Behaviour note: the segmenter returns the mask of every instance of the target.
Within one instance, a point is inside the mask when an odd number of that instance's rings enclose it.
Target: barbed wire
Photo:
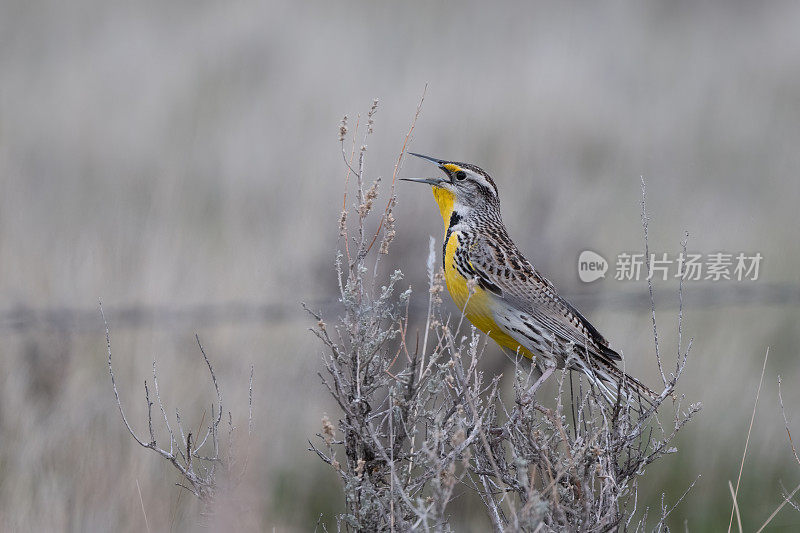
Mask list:
[[[208,327],[237,324],[280,323],[308,320],[299,302],[295,303],[273,302],[225,302],[194,305],[156,305],[104,306],[106,314],[114,324],[115,329],[170,329]],[[699,308],[758,305],[767,306],[785,306],[800,305],[800,285],[772,283],[745,285],[735,283],[723,288],[717,283],[688,287],[684,293],[684,306],[690,308]],[[21,333],[39,330],[54,330],[84,333],[104,331],[96,308],[36,308],[19,304],[0,312],[0,332],[14,332]],[[567,293],[562,295],[584,312],[600,308],[617,312],[639,313],[649,307],[649,294],[645,291]],[[335,299],[317,301],[306,301],[309,307],[328,315],[337,313],[341,304]],[[661,309],[677,308],[678,304],[673,291],[664,288],[656,293]],[[426,307],[421,302],[416,306],[424,313]]]

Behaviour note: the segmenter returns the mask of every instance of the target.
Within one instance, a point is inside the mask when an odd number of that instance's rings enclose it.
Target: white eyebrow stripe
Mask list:
[[[452,165],[458,169],[467,172],[473,179],[477,183],[491,190],[495,197],[499,197],[499,191],[490,176],[481,168],[473,164],[453,161],[445,164],[445,167]],[[455,169],[448,168],[448,169],[452,173]]]
[[[474,171],[470,171],[474,179],[480,184],[496,193],[496,192],[492,184],[484,177],[480,174]]]

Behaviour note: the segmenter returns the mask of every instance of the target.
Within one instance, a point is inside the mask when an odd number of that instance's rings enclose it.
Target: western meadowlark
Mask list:
[[[512,242],[502,221],[497,186],[487,173],[475,165],[437,159],[419,154],[410,154],[436,163],[446,176],[438,178],[405,178],[405,180],[430,185],[444,222],[443,265],[447,288],[456,304],[473,324],[502,346],[536,361],[535,355],[553,361],[560,369],[569,364],[571,369],[582,371],[609,401],[615,401],[620,386],[624,397],[638,396],[650,403],[659,396],[637,380],[624,373],[615,363],[622,359],[592,324],[568,302],[559,296],[553,284],[539,273]]]

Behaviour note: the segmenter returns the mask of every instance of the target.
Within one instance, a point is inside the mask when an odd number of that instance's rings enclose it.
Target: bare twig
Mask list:
[[[146,529],[149,533],[151,531],[150,530],[146,512],[144,504],[140,487],[138,477],[136,480],[137,491],[139,496],[142,511],[145,523]]]
[[[648,288],[651,305],[652,326],[656,357],[660,374],[662,379],[663,385],[667,387],[667,380],[663,369],[661,360],[656,319],[656,312],[651,274],[651,264],[649,250],[648,228],[649,220],[646,208],[646,185],[643,176],[640,176],[642,197],[641,206],[641,218],[644,236],[645,256],[645,264],[647,272],[647,278]]]
[[[735,504],[740,484],[742,473],[753,425],[759,397],[769,353],[769,346],[766,350],[765,356],[762,367],[762,370],[756,394],[755,400],[745,444],[738,474],[737,481],[734,493],[734,505],[732,506],[731,515],[729,522],[728,531],[730,533],[735,509]]]
[[[733,503],[733,507],[737,521],[738,529],[739,533],[742,533],[743,530],[742,525],[740,512],[738,504],[737,495],[730,480],[729,479],[728,484]]]
[[[106,341],[108,356],[108,364],[115,400],[123,422],[128,432],[140,446],[152,450],[171,464],[179,472],[185,483],[175,483],[200,498],[204,505],[204,514],[210,514],[215,495],[219,488],[217,464],[223,464],[228,487],[233,486],[240,481],[243,471],[237,476],[232,473],[230,468],[235,462],[233,455],[232,438],[233,427],[232,418],[229,412],[229,444],[226,454],[219,455],[218,428],[223,411],[222,397],[217,378],[210,361],[197,336],[197,342],[209,372],[216,394],[217,403],[212,405],[212,420],[204,437],[198,445],[194,436],[201,432],[185,434],[178,409],[175,410],[176,422],[180,435],[180,442],[177,440],[162,400],[158,382],[158,375],[155,360],[153,364],[153,389],[169,440],[168,450],[159,446],[153,421],[152,409],[154,404],[150,396],[150,389],[145,379],[144,386],[144,395],[146,403],[148,432],[150,440],[146,442],[137,436],[126,417],[116,385],[116,380],[113,367],[109,327],[100,302],[100,312],[106,332]],[[253,431],[252,401],[253,367],[251,366],[248,406],[248,435]],[[212,454],[200,454],[208,438],[214,450]],[[149,525],[145,514],[146,527],[149,531]],[[200,423],[202,429],[204,417]]]
[[[800,485],[798,485],[791,493],[786,496],[781,504],[776,508],[762,525],[755,533],[761,533],[769,524],[779,512],[785,505],[786,503],[790,502],[791,498],[800,490]]]
[[[781,411],[784,421],[787,434],[791,448],[793,454],[796,461],[800,464],[800,459],[796,450],[789,427],[789,425],[785,410],[782,395],[780,374],[777,378],[778,390],[779,402]]]

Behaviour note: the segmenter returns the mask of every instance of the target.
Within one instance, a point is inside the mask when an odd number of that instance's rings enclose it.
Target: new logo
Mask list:
[[[597,253],[589,250],[585,250],[579,255],[578,262],[578,274],[581,281],[587,283],[592,282],[600,278],[604,278],[608,268],[608,262],[601,256]]]

